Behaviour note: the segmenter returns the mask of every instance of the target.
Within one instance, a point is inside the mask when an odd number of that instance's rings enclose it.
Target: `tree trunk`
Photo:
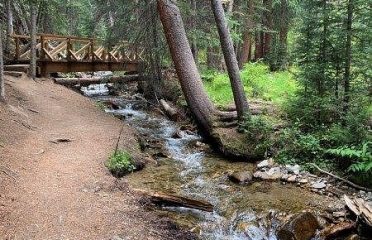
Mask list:
[[[11,36],[13,33],[13,16],[11,8],[11,1],[9,0],[7,0],[6,4],[7,18],[7,32],[5,48],[5,53],[8,54],[10,53],[10,44]]]
[[[266,28],[266,32],[264,33],[263,44],[263,57],[267,57],[267,56],[270,52],[271,45],[272,39],[272,33],[268,31],[272,31],[273,27],[272,7],[272,0],[264,0],[264,8],[265,6],[264,15],[264,24]]]
[[[228,14],[232,14],[234,6],[234,0],[230,0],[228,3],[227,10],[226,10]]]
[[[264,57],[263,52],[263,44],[264,34],[262,30],[260,30],[256,32],[255,45],[255,61],[257,61],[263,58]]]
[[[37,64],[36,60],[37,56],[36,55],[37,35],[37,15],[36,6],[33,4],[32,3],[30,7],[31,15],[31,51],[30,70],[30,77],[35,80],[36,78]]]
[[[2,27],[2,22],[0,22],[0,101],[4,101],[5,99],[5,88],[4,80],[5,82],[4,75],[3,59],[4,53],[3,55],[2,38],[2,32],[3,34]]]
[[[222,50],[224,55],[225,61],[231,84],[235,103],[237,110],[239,120],[243,118],[245,113],[249,111],[247,99],[245,94],[243,85],[240,77],[239,68],[236,56],[234,51],[233,42],[231,38],[229,30],[225,18],[225,16],[221,0],[211,0],[213,10],[220,38]]]
[[[191,8],[192,8],[191,21],[190,20],[192,30],[195,31],[196,30],[197,14],[197,0],[190,0]],[[194,32],[192,38],[191,44],[191,48],[195,62],[197,65],[198,63],[198,53],[197,40]]]
[[[215,109],[204,89],[202,81],[193,57],[190,46],[188,41],[179,9],[172,0],[157,0],[158,10],[172,58],[174,63],[183,93],[188,104],[197,122],[208,135],[211,133],[213,116]]]
[[[253,0],[248,0],[248,14],[246,24],[246,28],[244,32],[243,39],[243,43],[241,55],[239,59],[239,66],[241,70],[246,62],[247,63],[250,60],[252,48],[252,34],[254,26],[253,25],[253,17],[254,11]]]
[[[352,47],[351,43],[352,39],[352,28],[353,8],[353,0],[348,0],[348,9],[347,14],[348,12],[347,23],[347,28],[346,53],[346,58],[344,76],[344,103],[343,107],[344,115],[346,115],[349,109],[350,95],[350,77],[351,67],[352,51]]]
[[[280,47],[278,56],[275,56],[278,58],[279,64],[279,69],[284,69],[287,67],[288,57],[287,58],[288,52],[287,42],[289,24],[288,19],[288,4],[287,0],[281,0],[281,11],[280,16],[279,37],[279,47]]]

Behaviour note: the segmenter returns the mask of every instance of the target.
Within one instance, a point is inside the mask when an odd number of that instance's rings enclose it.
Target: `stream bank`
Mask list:
[[[183,208],[171,207],[155,208],[159,214],[173,218],[180,225],[190,229],[202,239],[277,239],[277,230],[282,223],[287,221],[291,215],[304,211],[314,212],[323,223],[323,227],[333,221],[342,221],[342,218],[326,217],[335,212],[344,210],[343,201],[334,195],[313,192],[299,184],[287,184],[288,181],[262,181],[256,177],[254,181],[247,185],[235,184],[228,179],[235,172],[248,172],[252,174],[256,168],[255,164],[244,162],[232,162],[212,151],[198,134],[187,130],[159,114],[140,99],[102,96],[94,98],[98,101],[113,101],[119,105],[120,109],[107,109],[106,111],[119,117],[137,130],[142,139],[142,149],[152,161],[142,171],[131,174],[126,177],[132,188],[156,192],[162,192],[190,197],[210,202],[215,206],[214,212],[208,213],[202,211]]]

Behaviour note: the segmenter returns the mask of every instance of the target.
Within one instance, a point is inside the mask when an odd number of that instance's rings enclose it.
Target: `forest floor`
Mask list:
[[[169,220],[160,218],[153,213],[145,211],[140,204],[136,195],[130,191],[126,180],[117,180],[105,168],[104,163],[115,147],[120,130],[124,127],[120,145],[135,155],[140,153],[135,133],[129,126],[98,109],[92,101],[64,87],[55,84],[50,80],[33,81],[25,77],[21,78],[7,77],[6,82],[8,97],[7,105],[0,103],[0,239],[177,239],[185,239],[187,235],[178,230]]]

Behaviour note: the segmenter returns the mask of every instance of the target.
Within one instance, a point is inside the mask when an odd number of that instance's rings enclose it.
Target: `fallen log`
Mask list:
[[[138,81],[140,81],[140,78],[138,74],[134,75],[117,76],[106,78],[56,78],[55,77],[54,82],[65,86],[73,86],[77,85],[84,86],[88,86],[92,84],[111,83],[128,83]]]
[[[179,196],[173,194],[169,194],[158,192],[154,193],[141,190],[134,190],[138,193],[142,195],[148,199],[152,202],[158,205],[168,206],[179,207],[185,207],[187,208],[196,209],[208,212],[213,212],[213,210],[214,206],[210,203],[205,201],[192,199],[187,197]]]
[[[368,225],[370,227],[372,227],[372,207],[366,202],[362,199],[361,198],[357,198],[353,200],[348,197],[349,196],[344,195],[344,200],[346,205],[349,209],[352,212],[360,219],[362,219],[364,223]]]
[[[337,224],[329,226],[322,230],[319,234],[322,240],[323,239],[327,239],[325,240],[332,239],[333,239],[340,236],[345,235],[355,230],[356,230],[356,224],[352,222],[342,222]]]
[[[161,106],[161,107],[165,112],[168,117],[172,120],[175,121],[177,121],[179,116],[178,111],[170,106],[165,100],[161,99],[159,102]]]

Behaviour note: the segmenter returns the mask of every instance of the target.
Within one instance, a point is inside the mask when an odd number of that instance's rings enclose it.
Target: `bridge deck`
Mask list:
[[[65,36],[46,34],[38,34],[36,47],[37,55],[37,64],[39,73],[44,76],[56,72],[75,72],[98,71],[122,71],[137,72],[142,59],[141,50],[128,43],[124,42],[120,43],[108,50],[104,47],[97,44],[95,39],[89,38],[83,38],[72,36]],[[10,56],[10,63],[15,64],[29,64],[31,53],[31,40],[30,36],[16,35],[11,36],[14,47],[13,55]]]

